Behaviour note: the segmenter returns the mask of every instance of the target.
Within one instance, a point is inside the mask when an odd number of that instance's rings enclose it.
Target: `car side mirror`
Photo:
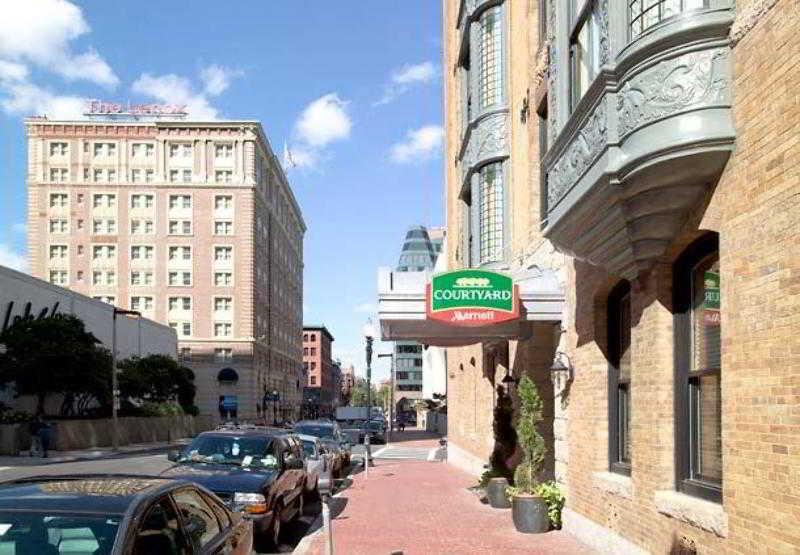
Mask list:
[[[179,458],[180,454],[180,451],[174,450],[173,451],[169,451],[167,455],[167,459],[172,462],[177,462]]]

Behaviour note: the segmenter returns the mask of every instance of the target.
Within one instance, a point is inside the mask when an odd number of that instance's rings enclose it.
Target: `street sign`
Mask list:
[[[456,326],[477,327],[519,319],[519,297],[518,286],[514,285],[511,278],[503,274],[481,270],[459,270],[435,275],[426,290],[426,311],[428,319],[440,321]]]

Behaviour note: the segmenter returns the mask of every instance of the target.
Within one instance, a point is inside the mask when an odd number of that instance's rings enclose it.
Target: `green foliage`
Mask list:
[[[164,402],[159,403],[151,402],[144,402],[140,408],[140,414],[143,416],[172,416],[185,414],[180,406],[174,403]]]
[[[492,469],[489,469],[482,473],[479,479],[478,486],[479,488],[483,489],[487,488],[489,483],[492,478],[503,477],[497,471]]]
[[[5,410],[0,415],[0,424],[10,424],[23,423],[30,422],[34,417],[33,415],[25,411]]]
[[[537,476],[541,469],[546,451],[544,440],[536,427],[543,419],[543,404],[536,387],[529,377],[525,376],[519,381],[518,392],[520,400],[520,409],[516,428],[518,441],[523,454],[523,459],[514,472],[514,484],[521,493],[531,494],[535,492]]]
[[[363,377],[356,380],[351,393],[350,406],[357,407],[363,407],[367,406],[367,382]],[[372,406],[379,406],[379,398],[377,390],[373,384],[371,387],[371,398]]]
[[[62,394],[66,397],[61,412],[71,414],[77,404],[85,409],[96,401],[102,405],[109,402],[111,397],[110,385],[111,373],[110,355],[107,350],[98,345],[98,340],[87,330],[80,319],[71,315],[57,314],[51,317],[38,319],[31,316],[18,319],[0,335],[0,342],[6,344],[7,352],[0,356],[0,385],[14,384],[17,395],[32,395],[37,397],[37,414],[43,414],[47,395]]]
[[[495,444],[489,463],[493,477],[504,477],[511,483],[513,479],[513,473],[507,462],[515,451],[517,443],[517,434],[513,425],[513,402],[503,386],[497,386],[497,402],[494,410],[493,429]]]
[[[536,489],[536,495],[544,499],[548,506],[548,515],[552,526],[557,529],[561,529],[561,515],[565,502],[565,498],[558,485],[554,480],[540,484]]]
[[[192,410],[196,391],[194,383],[194,373],[189,369],[181,365],[170,356],[153,354],[142,358],[134,357],[121,361],[118,365],[120,372],[118,379],[121,397],[140,400],[156,405],[169,403],[176,400],[183,409],[188,412]]]

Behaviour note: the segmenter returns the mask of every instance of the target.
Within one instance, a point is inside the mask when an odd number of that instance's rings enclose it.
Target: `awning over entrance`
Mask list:
[[[378,313],[382,339],[387,341],[412,340],[430,345],[443,346],[459,346],[494,340],[524,339],[530,336],[532,322],[560,322],[564,305],[564,296],[554,270],[534,268],[523,271],[508,273],[519,288],[520,318],[514,321],[477,327],[459,327],[427,318],[426,308],[426,289],[433,275],[433,271],[409,272],[394,272],[387,268],[381,268],[378,277]]]

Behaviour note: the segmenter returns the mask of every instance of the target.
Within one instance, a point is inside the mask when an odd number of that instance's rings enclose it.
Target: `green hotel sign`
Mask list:
[[[460,270],[434,275],[428,287],[426,303],[428,319],[441,321],[452,325],[465,326],[479,326],[495,324],[519,318],[519,297],[518,290],[510,277],[498,273],[480,270]]]

